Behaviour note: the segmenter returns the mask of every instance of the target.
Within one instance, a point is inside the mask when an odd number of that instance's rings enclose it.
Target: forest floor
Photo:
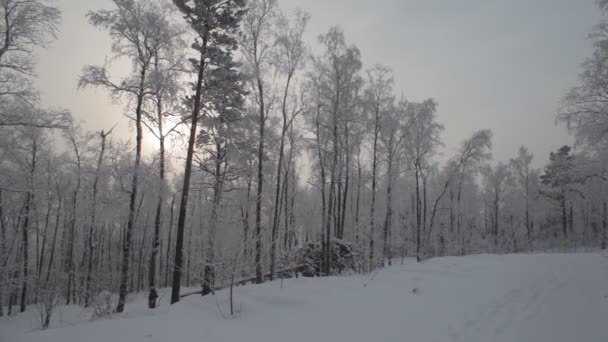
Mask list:
[[[228,317],[228,290],[219,291],[214,297],[189,296],[173,307],[167,304],[169,292],[165,289],[160,308],[153,311],[146,309],[146,295],[135,296],[127,306],[127,312],[119,316],[91,321],[91,312],[74,306],[58,308],[52,329],[41,331],[36,329],[39,324],[35,308],[31,307],[22,315],[0,318],[0,341],[88,342],[153,341],[207,342],[336,341],[454,341],[473,342],[477,341],[594,342],[608,342],[608,257],[599,253],[576,254],[484,255],[437,258],[418,264],[411,261],[384,269],[373,274],[323,278],[301,278],[235,288],[235,305],[239,311],[235,318]]]

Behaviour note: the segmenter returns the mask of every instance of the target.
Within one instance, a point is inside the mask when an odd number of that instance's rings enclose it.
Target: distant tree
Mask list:
[[[456,156],[448,163],[446,173],[445,179],[434,202],[430,215],[429,228],[427,231],[427,242],[430,241],[431,235],[439,209],[439,204],[452,185],[458,180],[459,188],[464,178],[462,175],[471,169],[478,169],[484,161],[488,160],[491,156],[490,151],[492,144],[492,132],[488,130],[475,131],[472,136],[464,141],[461,145]]]
[[[541,176],[542,183],[545,187],[541,190],[541,194],[546,198],[559,204],[561,213],[562,233],[565,239],[568,234],[568,219],[567,208],[568,200],[571,200],[573,195],[580,195],[580,190],[577,189],[576,185],[581,183],[582,179],[576,167],[575,157],[570,154],[571,147],[567,146],[563,146],[556,152],[550,152],[549,164],[545,167],[544,172]]]
[[[100,140],[99,152],[96,166],[92,189],[91,210],[89,228],[87,239],[87,249],[88,253],[84,299],[84,306],[89,307],[92,294],[91,291],[93,271],[93,253],[95,248],[94,241],[94,237],[97,221],[97,198],[99,190],[99,182],[101,175],[104,157],[107,145],[107,139],[113,130],[115,128],[111,128],[107,133],[103,130],[98,133]]]
[[[405,129],[406,142],[404,144],[405,152],[412,165],[414,170],[415,188],[415,206],[416,228],[416,257],[419,262],[422,257],[421,252],[422,236],[426,228],[427,204],[426,195],[421,196],[422,193],[426,194],[426,182],[423,175],[428,172],[430,161],[441,145],[440,135],[444,128],[436,119],[436,110],[437,104],[433,99],[429,99],[421,103],[405,103],[406,126]]]
[[[399,106],[391,105],[392,109],[388,110],[382,119],[380,124],[379,133],[380,151],[386,164],[386,205],[385,217],[383,226],[382,253],[383,265],[385,261],[390,265],[392,257],[390,245],[393,216],[393,186],[396,174],[395,165],[407,133],[406,130],[406,124],[407,116],[402,102]]]
[[[525,203],[524,219],[526,231],[528,247],[531,248],[532,242],[532,226],[530,214],[530,202],[532,198],[531,179],[530,180],[532,172],[531,165],[533,155],[528,152],[527,148],[523,146],[519,148],[517,157],[510,160],[510,164],[514,172],[518,186],[523,190]]]
[[[494,252],[498,252],[498,240],[500,233],[500,227],[499,229],[501,210],[504,204],[506,192],[513,182],[512,175],[508,165],[500,162],[496,167],[486,166],[482,170],[485,191],[490,199],[491,207],[493,212],[492,219],[492,231]]]
[[[372,125],[373,125],[372,136],[372,180],[370,214],[370,236],[369,247],[370,251],[369,260],[369,265],[371,271],[376,267],[374,258],[375,244],[375,223],[376,189],[378,161],[378,142],[382,117],[390,104],[394,101],[393,88],[394,81],[391,68],[379,65],[375,65],[372,69],[368,70],[368,80],[367,88],[365,92],[369,118]]]

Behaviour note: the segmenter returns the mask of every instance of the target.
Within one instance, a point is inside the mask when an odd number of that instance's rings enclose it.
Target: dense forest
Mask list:
[[[364,53],[350,42],[338,25],[311,42],[304,39],[310,17],[306,12],[282,13],[276,0],[112,0],[112,8],[88,13],[88,22],[112,38],[111,55],[103,65],[83,65],[79,83],[60,86],[102,89],[108,98],[121,104],[132,131],[131,137],[116,136],[111,126],[88,132],[66,110],[42,107],[36,87],[36,52],[49,46],[58,37],[61,12],[47,0],[0,0],[0,225],[0,315],[16,315],[36,303],[49,317],[56,304],[99,305],[100,295],[112,296],[112,310],[122,313],[132,292],[149,292],[149,308],[158,306],[158,288],[171,287],[171,303],[193,292],[206,296],[218,289],[250,282],[259,283],[300,273],[322,276],[348,272],[370,272],[412,256],[419,262],[436,256],[607,248],[608,153],[608,23],[598,24],[590,35],[595,51],[582,65],[579,83],[564,95],[555,119],[574,133],[574,146],[556,146],[550,155],[533,156],[524,145],[510,160],[492,160],[492,132],[481,127],[455,148],[442,144],[443,126],[436,115],[442,104],[429,93],[427,100],[411,101],[396,88],[390,66],[364,64]],[[128,74],[115,73],[115,64],[125,60],[132,66]],[[153,153],[145,153],[145,137],[154,137]],[[599,1],[599,10],[608,9],[608,1]]]

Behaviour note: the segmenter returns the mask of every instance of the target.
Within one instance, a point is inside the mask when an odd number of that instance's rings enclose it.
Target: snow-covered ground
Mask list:
[[[163,306],[154,312],[147,309],[144,295],[134,299],[127,307],[127,313],[119,317],[90,322],[88,312],[76,307],[62,307],[54,324],[63,326],[45,331],[36,331],[35,308],[29,308],[29,313],[9,318],[0,318],[0,341],[88,342],[189,341],[227,342],[288,341],[292,342],[327,341],[447,341],[484,342],[515,341],[556,342],[563,341],[608,342],[608,258],[598,253],[581,254],[493,255],[439,258],[417,264],[412,262],[387,268],[372,275],[307,279],[291,279],[264,284],[246,286],[235,289],[236,303],[241,309],[237,318],[227,318],[227,291],[218,292],[217,297],[202,298],[194,294],[173,307],[167,306],[168,293],[162,298]]]

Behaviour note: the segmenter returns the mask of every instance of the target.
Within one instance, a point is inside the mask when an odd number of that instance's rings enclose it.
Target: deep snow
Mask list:
[[[235,289],[235,300],[241,311],[237,318],[224,318],[227,312],[227,291],[218,292],[216,297],[189,296],[173,307],[167,306],[168,292],[162,299],[162,307],[154,311],[146,309],[145,295],[140,296],[128,304],[126,314],[110,319],[89,321],[90,313],[76,307],[62,307],[54,324],[62,327],[37,332],[36,310],[32,307],[24,314],[9,318],[0,318],[0,341],[88,342],[153,341],[207,342],[332,341],[434,341],[497,342],[501,341],[570,342],[608,342],[608,257],[598,253],[583,254],[484,255],[432,259],[420,264],[409,261],[368,275],[307,279],[291,279],[267,284],[246,286]]]

